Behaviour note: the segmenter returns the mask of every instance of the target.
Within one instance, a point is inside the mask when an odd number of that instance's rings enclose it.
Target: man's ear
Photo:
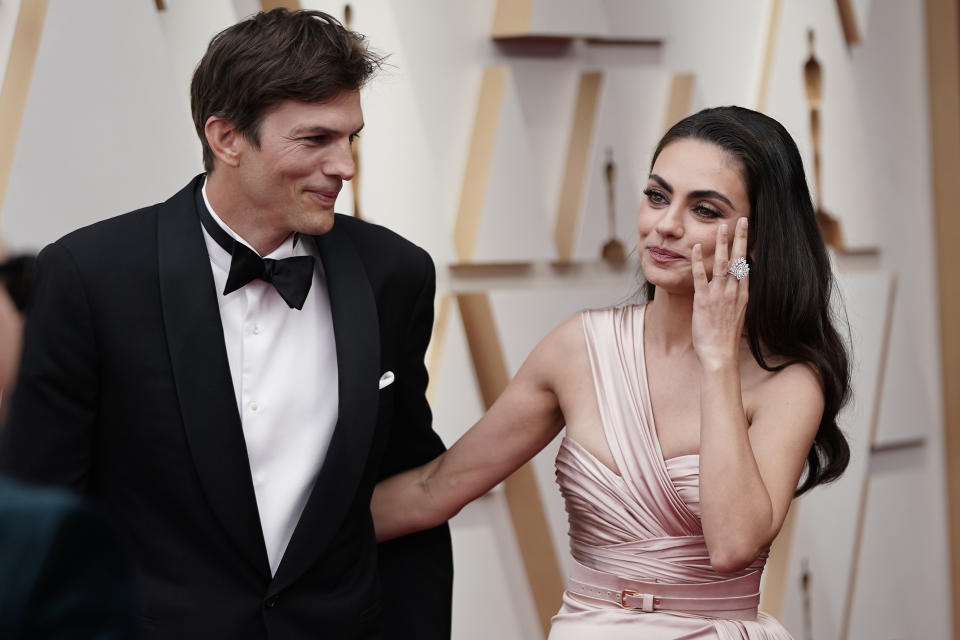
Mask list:
[[[245,140],[243,136],[230,121],[220,117],[211,115],[206,122],[204,130],[207,142],[216,159],[227,166],[238,167]]]

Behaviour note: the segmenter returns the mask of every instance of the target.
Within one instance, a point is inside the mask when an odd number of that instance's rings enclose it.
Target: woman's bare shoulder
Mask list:
[[[814,366],[805,362],[792,362],[775,371],[763,370],[755,360],[751,365],[742,369],[742,378],[745,404],[749,404],[748,414],[765,413],[774,412],[781,415],[794,409],[805,415],[818,416],[822,413],[824,402],[823,390],[820,377]],[[767,364],[778,366],[785,364],[784,360],[770,359]]]
[[[823,401],[823,392],[821,380],[819,374],[813,365],[805,362],[794,362],[773,373],[768,382],[769,393],[781,396],[793,397],[809,401],[816,401],[821,405]]]
[[[582,377],[583,372],[589,372],[588,353],[584,329],[585,316],[592,314],[609,312],[609,309],[590,309],[577,312],[553,328],[537,345],[528,360],[531,365],[535,366],[542,378],[550,381],[553,387],[565,386],[571,377]]]
[[[581,312],[571,316],[555,327],[542,339],[533,352],[537,357],[538,361],[542,361],[550,367],[563,362],[585,351]]]
[[[619,313],[629,313],[638,307],[608,307],[582,310],[569,317],[547,334],[538,346],[549,352],[551,355],[562,358],[581,354],[586,356],[586,344],[584,330],[584,322],[588,322],[591,316],[603,315]]]

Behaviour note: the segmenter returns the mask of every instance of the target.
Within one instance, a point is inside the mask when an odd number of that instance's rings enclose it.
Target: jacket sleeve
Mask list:
[[[53,243],[38,255],[37,281],[32,302],[26,319],[24,342],[19,374],[10,403],[7,422],[0,432],[0,472],[32,482],[65,486],[81,491],[85,489],[91,462],[99,395],[98,358],[90,307],[77,266],[68,250],[61,243]]]
[[[379,566],[384,595],[383,617],[386,637],[391,640],[403,639],[448,640],[451,634],[451,610],[453,573],[451,540],[448,525],[379,544]],[[425,353],[432,333],[435,286],[435,268],[428,254],[422,251],[423,273],[422,282],[412,312],[403,354],[403,375],[398,375],[392,430],[380,472],[381,479],[426,462],[444,451],[443,443],[432,428],[432,415],[425,396],[428,378],[425,362]]]

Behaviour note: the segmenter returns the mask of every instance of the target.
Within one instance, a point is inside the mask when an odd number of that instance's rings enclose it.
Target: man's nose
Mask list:
[[[355,163],[352,144],[349,138],[345,138],[337,142],[331,154],[328,158],[324,171],[325,175],[334,176],[347,181],[352,179],[356,173],[356,161]]]

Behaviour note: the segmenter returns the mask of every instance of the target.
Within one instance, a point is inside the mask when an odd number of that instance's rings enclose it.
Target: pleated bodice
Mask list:
[[[700,521],[699,482],[699,455],[686,455],[664,460],[654,422],[643,348],[644,305],[588,311],[581,316],[603,431],[617,469],[611,469],[571,438],[564,437],[556,459],[556,477],[568,511],[571,556],[587,571],[600,572],[612,578],[693,588],[697,598],[720,602],[731,596],[744,597],[744,588],[753,593],[753,608],[740,613],[738,620],[696,611],[639,611],[566,592],[563,607],[555,618],[550,640],[573,638],[697,638],[790,639],[789,634],[772,618],[756,611],[760,576],[768,554],[764,551],[750,566],[733,575],[721,575],[712,569]]]

